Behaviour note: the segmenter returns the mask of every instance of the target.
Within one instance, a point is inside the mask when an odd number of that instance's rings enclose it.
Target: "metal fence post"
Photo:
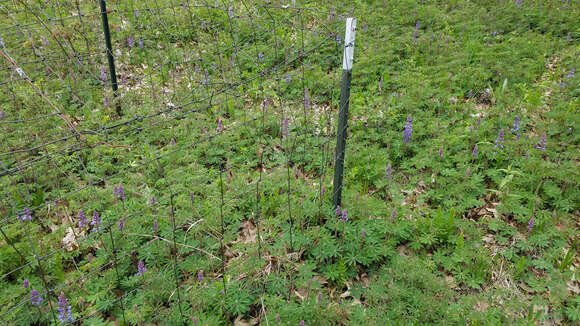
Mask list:
[[[354,46],[356,26],[356,18],[349,17],[346,21],[345,42],[343,54],[343,66],[341,90],[339,118],[337,132],[337,141],[335,157],[334,182],[333,203],[333,207],[339,206],[341,202],[344,162],[347,133],[348,111],[349,105],[352,70],[354,54]]]
[[[114,100],[116,107],[116,111],[119,116],[122,116],[121,106],[117,99],[118,87],[115,69],[115,64],[112,49],[108,19],[106,4],[105,0],[100,0],[100,6],[102,21],[104,35],[106,44],[106,48],[109,70],[111,77],[111,81],[113,93]]]

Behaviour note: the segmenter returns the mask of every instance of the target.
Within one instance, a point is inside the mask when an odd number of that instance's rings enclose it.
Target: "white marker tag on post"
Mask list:
[[[354,47],[356,27],[356,18],[349,17],[346,21],[345,41],[344,45],[343,64],[343,70],[352,70],[354,55]]]

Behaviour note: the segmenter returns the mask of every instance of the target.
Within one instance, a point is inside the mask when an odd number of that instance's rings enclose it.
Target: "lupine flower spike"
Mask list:
[[[409,114],[406,122],[403,134],[403,142],[407,144],[409,143],[412,137],[412,118],[410,114]]]
[[[478,156],[478,146],[477,143],[474,147],[474,148],[472,152],[472,157],[474,157],[474,158]]]
[[[91,226],[93,227],[93,231],[97,231],[101,230],[101,217],[97,211],[94,211],[93,214],[93,218],[91,221]]]
[[[59,319],[61,324],[70,323],[75,321],[73,317],[72,316],[72,307],[69,305],[67,300],[63,293],[61,293],[58,297],[58,305],[57,309],[59,313],[58,319]]]
[[[78,221],[79,228],[83,228],[87,226],[88,222],[86,216],[82,210],[79,210],[78,213],[79,223]]]
[[[114,187],[114,189],[113,194],[120,200],[125,201],[125,193],[124,189],[120,183],[119,185]]]
[[[31,304],[35,306],[39,306],[44,299],[40,296],[38,291],[34,289],[32,289],[30,293],[30,300]]]
[[[340,220],[343,222],[348,222],[348,220],[347,209],[343,209]]]
[[[26,278],[23,282],[23,284],[24,288],[28,288],[29,286],[29,282]]]
[[[19,219],[20,217],[21,221],[31,221],[32,219],[32,214],[31,210],[27,207],[24,207],[22,213],[19,214]]]
[[[534,224],[534,219],[532,216],[529,221],[527,227],[528,232],[532,232]]]
[[[545,150],[546,150],[547,141],[546,138],[546,133],[544,133],[541,138],[541,139],[535,147],[536,149]]]
[[[201,269],[198,273],[198,282],[202,283],[201,282],[203,281],[204,277],[204,271],[202,270]]]
[[[139,260],[137,268],[138,272],[136,275],[137,276],[144,276],[144,274],[147,270],[143,261],[141,260]]]
[[[510,130],[513,132],[518,132],[520,129],[520,119],[518,115],[517,114],[514,120],[514,121]]]
[[[389,165],[386,170],[385,178],[392,178],[392,169],[391,165]]]
[[[391,217],[391,218],[394,223],[395,218],[396,220],[397,215],[397,211],[396,206],[393,210]]]
[[[504,141],[504,129],[501,129],[499,132],[497,137],[495,141],[495,146],[493,146],[497,149],[503,149],[504,147],[503,143]]]

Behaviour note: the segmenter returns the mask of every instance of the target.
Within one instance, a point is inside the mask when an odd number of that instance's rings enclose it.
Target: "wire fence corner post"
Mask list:
[[[116,111],[119,116],[122,116],[123,114],[120,103],[117,98],[118,92],[118,86],[115,69],[115,65],[112,48],[111,40],[110,35],[110,31],[106,6],[106,0],[99,0],[102,20],[102,24],[106,46],[107,57],[108,61],[109,70],[111,77],[111,84],[113,92],[113,96],[115,100]]]
[[[354,48],[356,25],[356,18],[348,17],[346,23],[345,40],[343,54],[343,65],[339,113],[339,117],[337,131],[337,141],[335,157],[333,203],[333,207],[338,207],[341,203],[345,150],[347,134],[348,112],[349,105],[353,63],[354,55]]]

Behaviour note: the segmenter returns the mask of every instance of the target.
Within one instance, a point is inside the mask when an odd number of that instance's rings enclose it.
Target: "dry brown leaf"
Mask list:
[[[65,237],[62,239],[62,243],[64,247],[67,251],[72,251],[77,249],[78,248],[78,244],[76,241],[76,237],[72,228],[70,227],[68,228],[67,228]]]

